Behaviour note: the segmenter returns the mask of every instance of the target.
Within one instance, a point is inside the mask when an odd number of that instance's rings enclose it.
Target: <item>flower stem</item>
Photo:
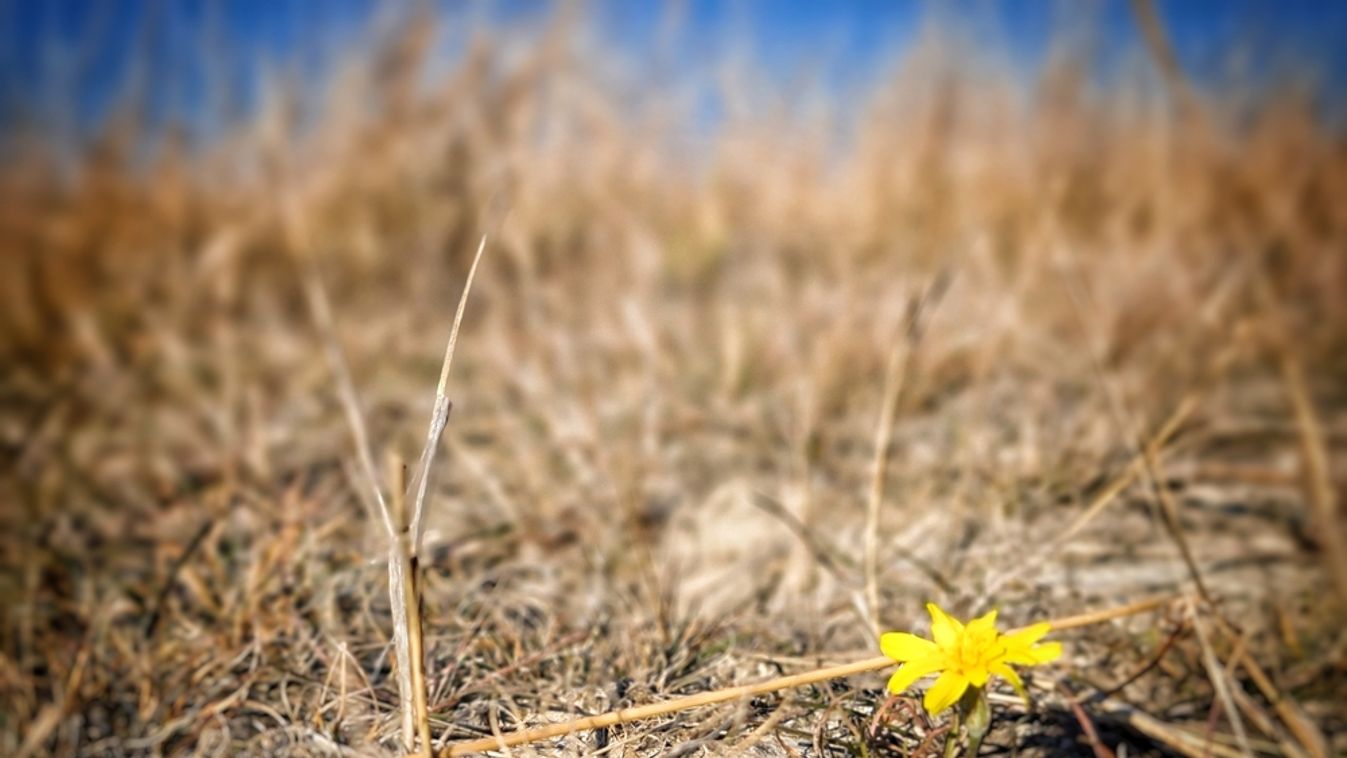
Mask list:
[[[968,735],[968,745],[967,756],[973,757],[978,754],[982,740],[989,730],[991,722],[990,708],[983,687],[973,687],[966,691],[961,703],[961,709],[962,715]]]
[[[957,710],[953,717],[949,730],[946,734],[946,740],[943,754],[944,758],[954,758],[957,753],[957,749],[961,730],[961,715]]]

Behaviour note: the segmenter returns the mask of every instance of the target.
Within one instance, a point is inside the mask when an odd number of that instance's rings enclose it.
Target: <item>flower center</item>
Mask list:
[[[994,630],[965,631],[959,638],[953,651],[953,664],[959,673],[966,676],[975,671],[985,671],[1003,652],[1002,647],[998,642],[998,636]]]

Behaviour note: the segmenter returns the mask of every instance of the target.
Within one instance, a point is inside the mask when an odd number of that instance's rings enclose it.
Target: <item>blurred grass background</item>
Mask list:
[[[0,751],[9,754],[318,754],[394,752],[397,716],[378,543],[350,482],[350,444],[300,285],[310,269],[325,281],[377,446],[409,458],[417,448],[445,336],[477,237],[490,236],[457,355],[445,465],[431,507],[424,611],[436,739],[464,737],[728,685],[873,649],[868,616],[906,630],[931,598],[964,615],[996,605],[1011,624],[1202,584],[1235,629],[1214,636],[1221,661],[1252,655],[1334,753],[1347,749],[1342,621],[1347,585],[1340,504],[1347,475],[1347,147],[1342,130],[1343,12],[1332,4],[1104,4],[1084,9],[1025,4],[848,6],[834,18],[806,6],[449,5],[9,4],[3,130],[0,136],[0,605]],[[1244,715],[1223,713],[1190,622],[1170,617],[1068,636],[1073,663],[1040,688],[1044,706],[1001,719],[987,749],[1093,754],[1060,691],[1105,693],[1089,707],[1109,745],[1145,755],[1185,751],[1129,716],[1138,711],[1225,750],[1312,754],[1263,686],[1231,664]],[[931,726],[909,713],[874,729],[883,681],[876,677],[539,746],[544,754],[924,754]],[[863,598],[867,503],[878,498],[879,607]],[[891,439],[876,450],[881,414],[892,413]],[[1143,467],[1136,456],[1171,423]]]

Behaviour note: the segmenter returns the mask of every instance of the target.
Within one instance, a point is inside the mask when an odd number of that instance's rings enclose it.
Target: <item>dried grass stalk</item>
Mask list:
[[[306,284],[311,310],[324,342],[356,450],[365,485],[385,528],[388,545],[389,590],[401,712],[401,738],[405,750],[414,751],[419,740],[421,754],[428,755],[431,749],[424,660],[424,645],[420,613],[419,553],[424,526],[425,503],[437,450],[452,407],[445,391],[466,303],[487,241],[483,235],[468,274],[447,343],[426,440],[411,482],[404,489],[400,463],[392,465],[394,504],[390,510],[375,473],[369,438],[345,357],[336,336],[330,308],[320,280],[311,272]]]

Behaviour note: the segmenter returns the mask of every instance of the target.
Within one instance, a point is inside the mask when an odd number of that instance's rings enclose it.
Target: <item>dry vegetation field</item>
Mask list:
[[[1306,90],[1210,91],[1156,74],[1144,49],[1128,73],[1102,85],[1067,43],[1030,83],[935,31],[871,92],[833,99],[808,81],[785,88],[728,63],[711,83],[726,106],[713,127],[699,120],[695,86],[620,75],[565,18],[527,44],[482,32],[462,60],[425,84],[433,24],[424,17],[349,64],[308,109],[280,85],[252,119],[200,149],[163,134],[148,151],[133,109],[72,158],[35,129],[7,129],[0,193],[0,755],[398,755],[400,719],[383,535],[370,511],[322,332],[305,302],[305,282],[322,281],[381,473],[416,460],[453,314],[479,237],[488,235],[447,388],[454,405],[427,511],[421,582],[429,716],[436,745],[876,656],[875,629],[924,630],[927,599],[966,617],[996,606],[1009,626],[1173,594],[1177,601],[1151,612],[1062,633],[1064,659],[1027,672],[1034,708],[1000,695],[983,755],[1326,755],[1347,753],[1347,560],[1341,511],[1347,466],[1347,139],[1315,116]],[[513,748],[513,755],[938,756],[941,724],[871,673]]]

